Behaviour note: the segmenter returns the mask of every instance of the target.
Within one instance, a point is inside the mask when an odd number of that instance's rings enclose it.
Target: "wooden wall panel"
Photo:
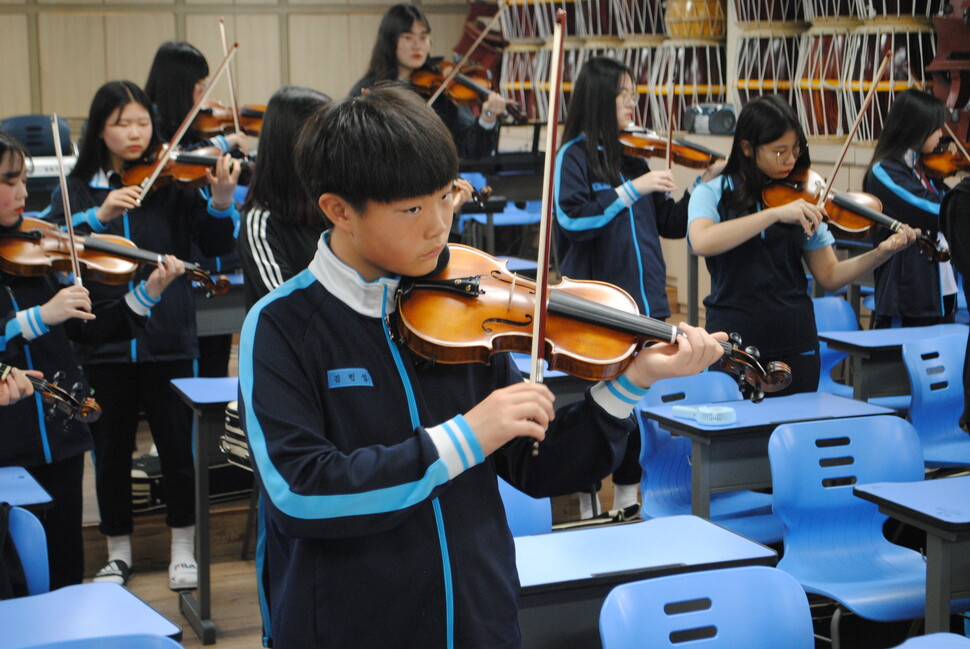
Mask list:
[[[84,117],[94,92],[106,80],[105,57],[105,33],[103,16],[94,14],[43,13],[38,16],[41,103],[40,112],[56,112],[66,117]]]
[[[174,15],[170,13],[144,13],[127,12],[119,14],[110,14],[105,17],[105,81],[109,80],[126,79],[144,87],[158,45],[165,41],[174,39],[176,31]]]
[[[5,92],[0,93],[0,117],[4,117],[31,113],[30,78],[26,15],[9,15],[0,20],[0,58],[5,64]]]
[[[219,16],[225,17],[228,43],[239,42],[239,48],[233,59],[232,66],[234,71],[239,101],[246,104],[263,103],[282,83],[281,61],[278,16],[271,14],[199,14],[186,17],[186,39],[201,50],[208,61],[211,74],[215,72],[224,57],[219,26]],[[231,99],[226,78],[222,78],[210,96],[228,105]]]
[[[346,96],[351,87],[363,74],[367,59],[360,42],[362,38],[355,38],[351,35],[368,33],[353,24],[353,18],[346,15],[310,15],[294,14],[289,17],[289,36],[288,51],[290,70],[290,83],[319,90],[334,99]]]

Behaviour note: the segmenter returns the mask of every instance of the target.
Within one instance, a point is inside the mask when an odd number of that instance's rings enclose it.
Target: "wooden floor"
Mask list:
[[[261,637],[261,622],[255,583],[255,562],[238,560],[212,564],[212,617],[217,629],[216,646],[222,649],[257,649],[262,646]],[[136,573],[129,583],[129,589],[173,622],[183,628],[182,646],[189,648],[203,647],[198,637],[179,611],[177,594],[169,589],[167,571]]]

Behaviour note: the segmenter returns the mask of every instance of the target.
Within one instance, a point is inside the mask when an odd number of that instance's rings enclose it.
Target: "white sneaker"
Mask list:
[[[196,588],[198,584],[198,569],[197,565],[194,561],[190,563],[188,562],[171,563],[169,567],[169,588],[176,591],[192,589]]]

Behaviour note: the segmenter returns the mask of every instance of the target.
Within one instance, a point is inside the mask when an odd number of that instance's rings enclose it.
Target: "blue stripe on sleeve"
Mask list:
[[[601,228],[611,221],[619,212],[626,208],[626,204],[618,197],[607,209],[603,214],[578,218],[570,218],[560,206],[562,168],[565,153],[570,146],[574,145],[581,140],[582,136],[564,145],[557,154],[556,163],[556,170],[554,183],[555,209],[557,221],[562,228],[569,231],[581,231]]]
[[[873,175],[894,194],[902,200],[920,210],[934,214],[939,215],[940,203],[932,201],[928,199],[917,196],[894,181],[882,165],[882,161],[873,166],[872,171]]]

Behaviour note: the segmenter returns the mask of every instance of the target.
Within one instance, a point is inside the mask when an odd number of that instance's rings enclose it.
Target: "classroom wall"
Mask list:
[[[7,75],[6,92],[0,93],[0,117],[29,113],[54,112],[69,119],[76,133],[97,87],[109,80],[123,78],[143,85],[157,46],[167,39],[188,40],[204,52],[213,71],[223,57],[218,18],[225,17],[229,41],[240,43],[233,65],[240,104],[264,103],[280,85],[293,84],[315,87],[333,97],[343,97],[364,73],[381,16],[390,4],[342,0],[35,0],[0,0],[0,57]],[[433,31],[432,55],[444,55],[459,39],[467,8],[466,3],[452,0],[423,0],[417,3],[428,15]],[[229,103],[228,84],[224,81],[213,89],[213,98]]]

